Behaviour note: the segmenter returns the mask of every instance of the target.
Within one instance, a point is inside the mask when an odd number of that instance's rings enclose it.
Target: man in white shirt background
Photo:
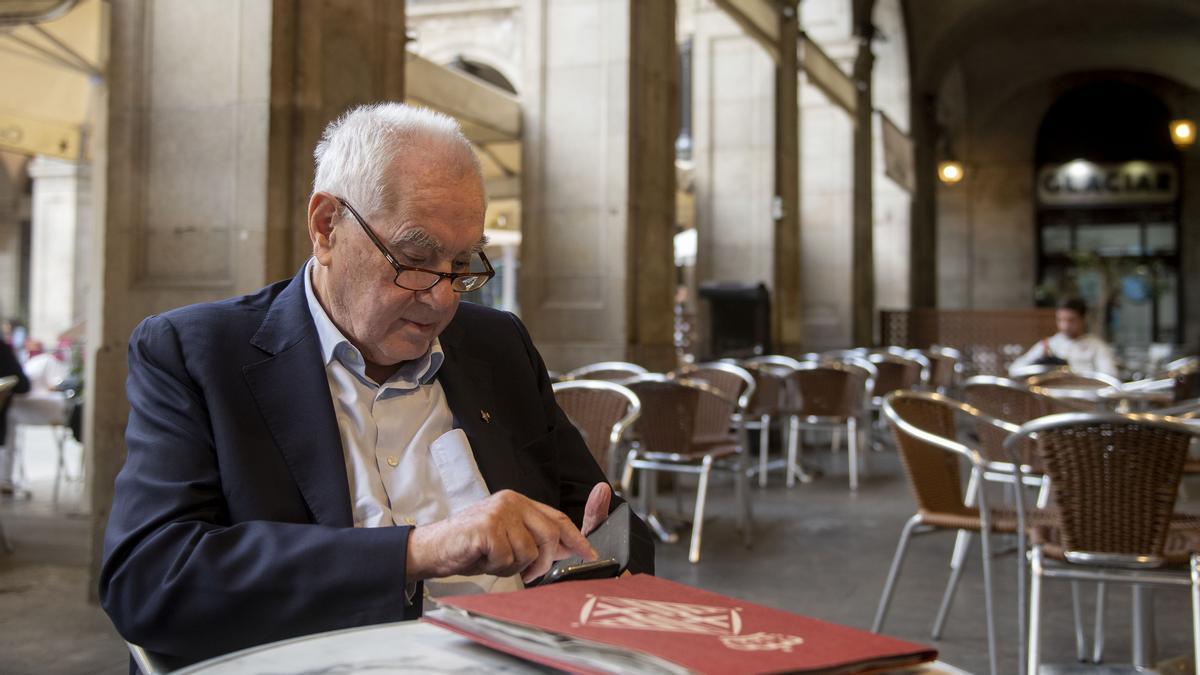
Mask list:
[[[1036,343],[1024,354],[1011,364],[1010,373],[1017,374],[1023,369],[1035,365],[1060,363],[1064,361],[1071,370],[1117,376],[1117,367],[1112,348],[1102,338],[1086,332],[1087,305],[1079,298],[1069,298],[1060,302],[1056,310],[1056,326],[1059,332]]]

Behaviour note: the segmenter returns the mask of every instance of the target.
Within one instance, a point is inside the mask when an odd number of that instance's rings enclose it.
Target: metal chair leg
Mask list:
[[[985,602],[985,608],[987,616],[987,630],[990,673],[994,675],[998,672],[997,667],[997,657],[992,578],[991,571],[991,550],[988,524],[985,519],[981,533],[981,553],[983,561],[983,567]],[[981,505],[981,510],[987,507]]]
[[[1031,561],[1030,600],[1029,609],[1030,613],[1027,657],[1028,655],[1027,675],[1038,675],[1040,667],[1040,618],[1043,562],[1041,549],[1038,547],[1033,549]]]
[[[770,427],[771,415],[763,415],[760,419],[759,454],[759,468],[758,481],[759,487],[766,487],[767,483],[768,463],[770,432]]]
[[[959,530],[956,539],[956,545],[951,561],[951,573],[935,621],[931,635],[932,639],[937,640],[941,639],[945,622],[956,592],[969,551],[971,532],[964,530]]]
[[[1191,592],[1191,603],[1193,630],[1193,643],[1194,659],[1193,663],[1200,669],[1200,555],[1193,553],[1190,560]]]
[[[895,583],[897,579],[906,554],[909,541],[914,530],[921,522],[920,514],[914,514],[906,523],[902,531],[898,545],[891,565],[874,619],[871,630],[874,633],[879,633],[882,629],[894,590]]]
[[[1096,590],[1096,599],[1094,626],[1093,663],[1100,664],[1103,659],[1104,643],[1105,639],[1104,624],[1104,617],[1106,597],[1106,586],[1104,582],[1098,582]]]
[[[858,461],[857,420],[851,416],[847,421],[848,449],[849,474],[850,488],[852,491],[858,489],[859,480],[858,471]]]
[[[1078,661],[1082,663],[1087,661],[1086,652],[1086,641],[1083,626],[1081,605],[1079,587],[1079,582],[1072,580],[1071,584],[1072,606],[1076,647],[1076,656]]]
[[[749,486],[745,463],[748,458],[744,454],[738,464],[738,472],[735,478],[741,485],[741,507],[744,524],[742,531],[744,545],[748,548],[753,544],[753,513]]]
[[[711,456],[704,456],[702,467],[699,477],[698,488],[689,556],[689,562],[694,563],[699,563],[704,511],[707,494],[707,489],[713,461]]]
[[[798,461],[799,429],[799,422],[797,418],[793,416],[788,420],[787,462],[787,468],[786,485],[790,488],[794,486]]]
[[[632,495],[632,483],[634,468],[633,463],[637,456],[637,449],[631,449],[627,454],[626,461],[623,469],[621,483],[621,489],[623,494],[628,500]]]

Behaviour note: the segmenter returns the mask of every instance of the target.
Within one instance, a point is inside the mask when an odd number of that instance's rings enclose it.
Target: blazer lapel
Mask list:
[[[264,360],[244,367],[244,376],[265,422],[290,469],[296,484],[317,523],[330,526],[351,527],[353,523],[349,490],[342,447],[318,338],[308,308],[303,275],[307,269],[307,264],[273,302],[261,326],[250,342],[270,356]]]
[[[469,440],[479,471],[492,493],[505,489],[519,489],[520,477],[516,464],[511,439],[504,421],[492,417],[498,409],[491,368],[488,363],[463,352],[459,347],[450,328],[441,337],[444,359],[437,376],[441,383],[454,419],[455,427],[463,430]]]

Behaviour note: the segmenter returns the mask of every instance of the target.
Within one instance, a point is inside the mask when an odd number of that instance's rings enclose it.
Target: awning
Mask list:
[[[518,199],[520,195],[521,149],[521,106],[516,96],[455,69],[437,64],[410,52],[406,57],[406,98],[408,102],[438,110],[458,120],[475,147],[483,168],[485,186],[489,200]]]
[[[0,0],[0,149],[31,155],[40,154],[79,160],[87,155],[86,132],[89,128],[94,85],[102,82],[103,27],[108,8],[99,0],[68,1]]]

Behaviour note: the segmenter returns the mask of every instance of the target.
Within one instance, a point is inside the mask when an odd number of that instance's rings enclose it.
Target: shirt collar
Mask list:
[[[329,317],[318,300],[313,289],[311,277],[316,259],[311,257],[305,269],[304,277],[306,300],[318,335],[324,366],[328,367],[335,360],[366,384],[377,386],[365,373],[365,362],[360,352],[341,332]],[[439,340],[435,337],[430,347],[422,356],[404,363],[384,384],[384,388],[412,389],[433,380],[445,358]]]

